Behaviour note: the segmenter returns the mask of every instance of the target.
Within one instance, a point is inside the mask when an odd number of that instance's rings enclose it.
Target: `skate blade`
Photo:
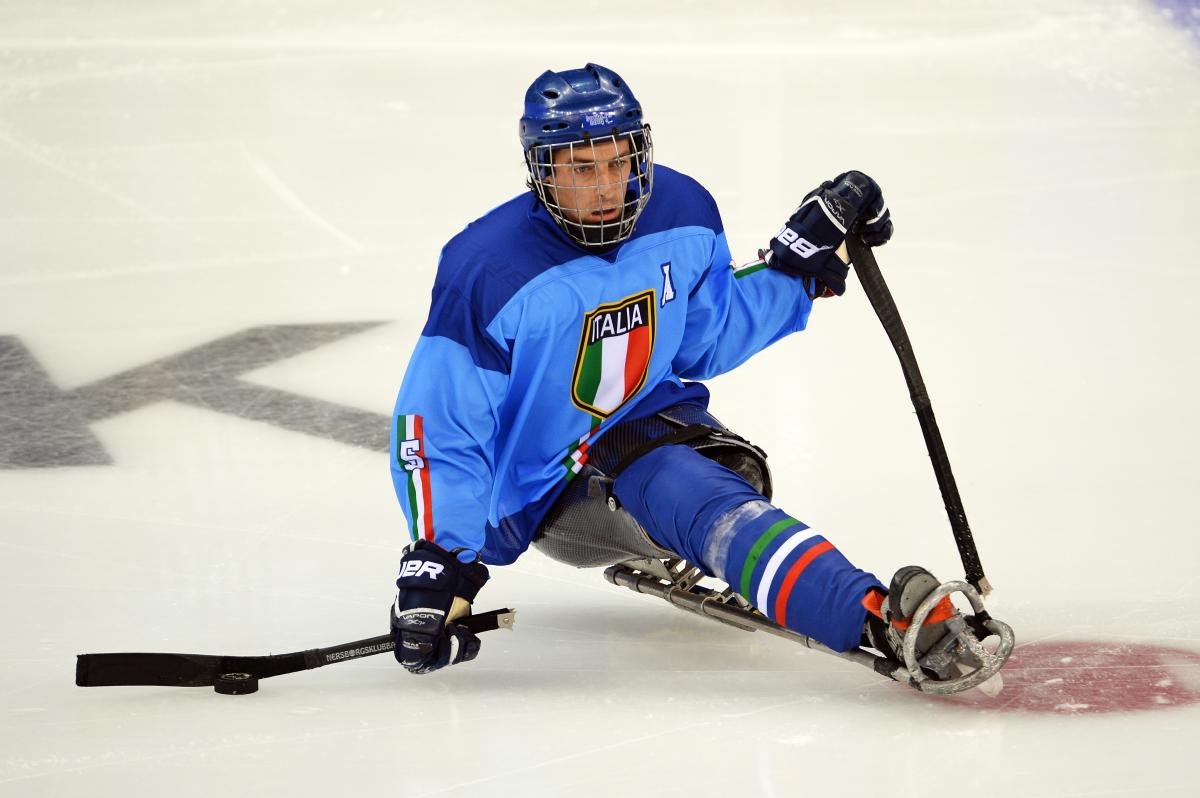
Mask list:
[[[1000,673],[997,673],[975,688],[989,698],[996,698],[1001,692],[1004,686],[1002,677]]]
[[[1004,685],[1002,675],[998,672],[972,689],[977,690],[988,698],[995,698],[1000,694]],[[962,663],[956,663],[954,667],[958,672],[958,679],[975,672],[975,668],[966,666]]]

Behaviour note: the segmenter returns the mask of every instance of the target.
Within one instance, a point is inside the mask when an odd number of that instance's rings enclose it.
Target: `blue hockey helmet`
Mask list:
[[[564,232],[576,242],[590,248],[607,248],[629,237],[651,194],[653,160],[649,126],[644,123],[641,106],[621,76],[606,67],[589,63],[582,68],[541,74],[527,90],[519,131],[529,173],[529,185]],[[565,184],[561,176],[556,180],[556,165],[568,160],[573,164],[616,163],[620,170],[607,173],[610,183],[602,183],[606,176],[573,177]],[[625,187],[615,202],[611,197],[614,191],[611,174],[620,174]],[[555,157],[565,149],[569,155]],[[616,146],[606,148],[606,141]]]
[[[531,84],[525,95],[525,112],[520,121],[520,138],[525,151],[538,144],[564,144],[587,138],[641,130],[643,123],[641,106],[624,80],[612,70],[589,62],[582,68],[560,72],[546,71]]]

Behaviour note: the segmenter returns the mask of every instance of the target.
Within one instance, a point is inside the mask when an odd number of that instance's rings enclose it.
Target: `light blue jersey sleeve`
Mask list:
[[[800,280],[756,263],[736,270],[732,266],[726,236],[721,232],[715,237],[709,266],[689,296],[688,312],[683,342],[672,363],[676,375],[686,379],[703,380],[732,370],[755,354],[786,335],[805,329],[812,306],[812,301]]]
[[[494,482],[496,440],[500,407],[509,385],[506,348],[479,327],[468,300],[453,287],[435,286],[429,319],[409,363],[395,406],[390,448],[392,477],[412,538],[432,540],[447,550],[462,547],[478,551],[483,547]]]

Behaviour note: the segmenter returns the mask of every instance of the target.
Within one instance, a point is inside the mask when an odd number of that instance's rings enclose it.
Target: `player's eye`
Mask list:
[[[573,168],[574,174],[582,176],[591,174],[594,168],[594,164],[576,164]]]

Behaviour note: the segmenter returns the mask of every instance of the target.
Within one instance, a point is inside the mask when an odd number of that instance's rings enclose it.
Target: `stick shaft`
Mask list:
[[[396,647],[392,634],[388,634],[306,652],[309,663],[305,668],[312,668],[392,651]],[[501,628],[511,628],[513,617],[513,611],[509,609],[489,611],[460,618],[453,622],[477,634]]]
[[[851,261],[864,291],[883,326],[897,354],[921,429],[968,582],[985,595],[991,590],[984,572],[929,397],[906,331],[893,298],[871,250],[851,235],[847,240]]]
[[[140,685],[169,686],[211,686],[220,673],[243,672],[260,679],[300,671],[374,655],[393,650],[394,644],[389,634],[328,647],[275,655],[255,656],[238,656],[171,653],[117,653],[83,654],[77,657],[76,682],[78,686],[117,686]],[[471,615],[456,621],[477,634],[499,628],[512,628],[514,610],[502,609]]]

